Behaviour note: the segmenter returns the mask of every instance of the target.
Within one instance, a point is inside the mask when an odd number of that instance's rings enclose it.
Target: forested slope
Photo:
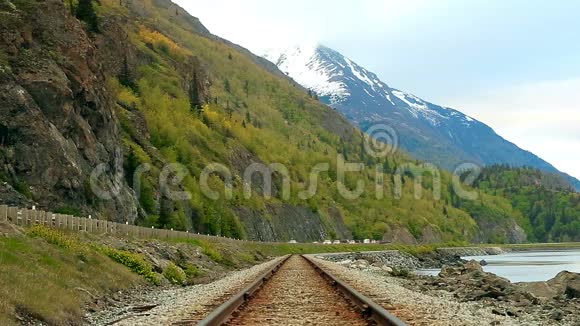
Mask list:
[[[340,114],[319,102],[273,67],[241,48],[210,34],[199,21],[168,0],[112,0],[68,2],[57,1],[3,0],[0,15],[0,98],[2,105],[0,128],[3,137],[0,154],[3,183],[0,200],[15,205],[38,205],[47,209],[160,227],[182,229],[248,239],[316,241],[327,238],[384,238],[395,241],[420,242],[474,241],[521,242],[526,240],[526,220],[505,198],[481,191],[477,200],[467,202],[454,195],[450,174],[441,171],[441,199],[433,194],[434,177],[421,171],[423,193],[416,199],[412,173],[421,168],[421,164],[401,152],[378,158],[366,152],[362,133],[350,125]],[[283,172],[273,172],[272,199],[264,195],[263,179],[252,177],[252,198],[245,197],[244,170],[255,163],[279,163],[288,169],[290,192],[285,194]],[[232,199],[227,199],[223,190],[228,178],[222,173],[210,174],[209,185],[220,194],[217,200],[209,199],[200,186],[200,177],[205,167],[217,162],[232,172]],[[184,167],[185,177],[179,182],[171,183],[171,191],[187,191],[191,196],[171,201],[159,181],[170,162]],[[316,194],[308,200],[298,194],[311,186],[310,171],[319,163],[328,163],[329,171],[320,173]],[[112,200],[96,194],[89,176],[100,163],[107,163],[98,183],[103,189],[118,190]],[[349,162],[362,162],[364,171],[347,174],[343,185],[338,175],[338,156]],[[353,191],[361,181],[365,189],[358,199],[346,199],[339,191],[339,185]],[[377,199],[376,166],[384,174],[384,198]],[[403,176],[400,196],[395,196],[397,170]],[[123,179],[114,171],[122,160]],[[90,12],[79,16],[79,7]]]
[[[477,186],[487,193],[503,196],[511,200],[514,208],[519,211],[529,220],[531,241],[552,242],[580,241],[580,196],[562,176],[554,174],[548,174],[532,168],[523,168],[515,169],[505,166],[494,166],[485,169],[480,177],[476,182]]]

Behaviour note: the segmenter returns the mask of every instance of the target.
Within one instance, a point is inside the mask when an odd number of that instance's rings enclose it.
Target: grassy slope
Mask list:
[[[85,305],[97,298],[125,289],[141,286],[156,286],[146,280],[164,278],[160,274],[154,273],[143,275],[142,269],[126,267],[105,255],[108,251],[122,252],[132,250],[123,256],[142,261],[141,265],[150,271],[150,262],[138,253],[150,250],[152,246],[176,246],[171,251],[187,251],[197,257],[198,247],[206,258],[195,258],[200,260],[184,262],[196,270],[196,277],[206,278],[205,272],[221,272],[240,268],[259,263],[271,257],[291,254],[399,249],[412,253],[420,253],[433,250],[435,246],[336,245],[292,244],[271,244],[236,241],[219,238],[193,240],[149,241],[130,239],[84,236],[78,234],[53,230],[42,227],[22,229],[5,224],[0,224],[0,230],[6,235],[0,238],[0,325],[18,325],[24,320],[34,320],[56,325],[79,324],[83,317]],[[213,261],[212,270],[205,269],[208,265],[207,261]],[[111,243],[116,243],[116,249],[110,249]],[[174,261],[174,265],[185,263],[180,261]],[[203,271],[198,268],[205,264]]]
[[[20,324],[16,316],[25,318],[30,317],[44,321],[50,324],[70,324],[76,322],[82,317],[84,303],[90,299],[89,293],[95,296],[99,296],[143,283],[141,279],[121,265],[115,264],[108,258],[94,251],[88,251],[82,255],[74,249],[51,245],[40,239],[30,237],[13,233],[0,238],[0,294],[0,324],[5,325]],[[4,229],[7,225],[0,225]]]
[[[429,189],[430,178],[425,178],[423,199],[413,199],[413,181],[406,177],[402,200],[393,199],[393,179],[388,174],[385,178],[387,198],[380,200],[375,199],[374,178],[374,164],[389,164],[391,172],[408,160],[403,153],[384,160],[376,160],[362,153],[362,136],[334,111],[312,99],[300,88],[258,66],[255,61],[220,40],[192,32],[195,27],[184,16],[175,16],[175,7],[160,8],[150,0],[139,1],[141,15],[120,6],[118,1],[105,0],[99,10],[103,18],[111,15],[128,17],[129,24],[125,27],[132,42],[153,63],[139,67],[138,92],[134,92],[111,78],[111,88],[121,103],[134,104],[146,117],[151,133],[151,141],[167,161],[185,164],[192,176],[197,176],[208,163],[216,162],[231,166],[230,159],[234,151],[244,149],[266,163],[283,163],[289,168],[292,179],[292,195],[290,200],[275,198],[267,201],[258,194],[249,200],[243,198],[241,181],[237,177],[234,187],[234,200],[212,202],[203,197],[194,177],[186,178],[183,185],[194,194],[189,204],[200,213],[202,222],[209,232],[244,237],[244,230],[231,208],[243,206],[263,211],[266,203],[288,202],[293,205],[309,207],[327,219],[329,207],[338,207],[356,238],[378,238],[395,225],[407,227],[416,236],[420,236],[424,226],[433,225],[442,232],[444,241],[469,240],[477,225],[465,209],[454,208],[450,186],[450,175],[443,173],[443,199],[435,202]],[[209,72],[212,80],[211,95],[217,100],[205,106],[202,116],[191,111],[186,90],[188,63],[195,56]],[[367,162],[366,172],[348,175],[346,185],[354,190],[358,178],[366,182],[366,191],[360,199],[353,201],[343,199],[336,190],[336,154],[343,153],[350,162]],[[308,200],[299,200],[296,194],[307,186],[310,168],[320,162],[331,163],[331,172],[323,173],[316,197]],[[485,206],[501,212],[500,218],[519,217],[506,200],[485,194],[483,199],[470,206]],[[126,145],[136,153],[140,162],[155,162],[150,152],[133,141],[131,122],[125,122]],[[170,225],[177,228],[186,228],[190,223],[182,207],[177,207],[171,217]],[[152,188],[159,171],[154,169],[153,176],[145,181],[145,188]],[[211,180],[216,189],[223,189],[223,182],[217,177]],[[149,223],[158,223],[159,218],[155,211],[150,211]],[[120,108],[119,113],[122,118],[125,113]]]

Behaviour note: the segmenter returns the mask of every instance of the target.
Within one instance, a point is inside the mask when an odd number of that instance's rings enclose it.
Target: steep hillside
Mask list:
[[[238,46],[211,35],[198,20],[167,0],[103,0],[90,3],[97,15],[79,15],[80,3],[58,1],[3,0],[0,10],[0,99],[2,106],[0,157],[3,180],[0,201],[23,205],[36,204],[44,208],[154,226],[267,241],[280,240],[318,241],[327,238],[372,238],[411,242],[480,241],[525,242],[525,220],[505,199],[482,192],[476,201],[464,202],[455,195],[449,173],[440,173],[441,195],[431,190],[440,178],[429,175],[429,168],[401,153],[378,157],[365,150],[365,137],[341,115],[317,100],[274,68]],[[255,174],[244,181],[245,170],[258,164],[280,164],[265,168],[274,175],[270,197],[264,179]],[[349,172],[341,179],[340,157],[349,162],[362,162],[362,172]],[[314,186],[311,171],[320,163],[328,163],[328,171],[321,171],[314,196],[304,191]],[[361,195],[350,199],[342,193],[361,189]],[[204,169],[213,164],[220,172],[203,175]],[[411,176],[426,175],[416,185]],[[231,184],[231,199],[224,187]],[[386,175],[377,177],[377,169]]]
[[[313,90],[327,103],[336,108],[350,120],[365,130],[378,123],[388,124],[397,132],[401,147],[416,157],[453,171],[461,162],[473,162],[485,165],[504,164],[517,167],[530,166],[549,172],[559,172],[555,167],[533,154],[518,147],[500,136],[490,127],[456,110],[427,102],[411,94],[392,88],[382,81],[374,74],[336,51],[320,45],[294,46],[281,51],[274,50],[264,56],[278,65],[280,69],[305,87]],[[579,181],[565,174],[576,187]]]
[[[580,195],[573,190],[563,176],[552,174],[547,174],[535,169],[527,168],[515,169],[504,166],[493,166],[485,169],[476,182],[477,186],[484,191],[491,194],[504,196],[512,201],[513,207],[519,211],[528,218],[532,227],[531,240],[543,242],[561,242],[580,241]]]
[[[102,215],[132,221],[137,218],[137,201],[132,190],[124,183],[118,183],[110,169],[101,176],[102,189],[117,189],[118,195],[106,203],[97,200],[92,196],[88,176],[96,165],[104,163],[114,166],[115,152],[121,142],[122,137],[115,112],[113,95],[106,90],[106,77],[101,73],[104,63],[100,58],[94,42],[77,19],[73,18],[60,1],[45,1],[41,2],[21,0],[12,2],[2,1],[0,7],[0,173],[3,202],[16,205],[26,205],[33,202],[56,209],[73,207],[97,209]]]

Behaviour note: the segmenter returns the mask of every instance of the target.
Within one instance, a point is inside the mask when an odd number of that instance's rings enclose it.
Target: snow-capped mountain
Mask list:
[[[441,106],[425,101],[414,95],[391,87],[379,79],[377,75],[354,62],[336,51],[321,45],[309,45],[307,46],[292,46],[282,50],[270,50],[264,57],[277,65],[279,69],[304,87],[315,91],[322,100],[341,112],[350,120],[364,130],[377,123],[387,124],[397,132],[401,147],[421,160],[432,162],[448,169],[453,169],[462,162],[472,162],[488,165],[501,163],[516,166],[532,166],[548,172],[559,172],[555,167],[533,154],[520,148],[498,135],[493,129],[477,120],[451,108]]]
[[[459,120],[468,127],[475,120],[455,110],[438,106],[424,101],[413,95],[390,87],[382,81],[373,73],[332,49],[319,45],[313,46],[294,46],[282,51],[272,50],[263,56],[277,65],[280,70],[305,87],[314,91],[330,105],[340,107],[345,115],[354,122],[360,124],[366,122],[378,121],[388,117],[396,108],[404,108],[401,114],[410,115],[416,119],[421,120],[435,126],[441,124],[442,120]]]

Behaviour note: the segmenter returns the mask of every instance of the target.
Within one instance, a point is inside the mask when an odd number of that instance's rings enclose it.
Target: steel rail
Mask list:
[[[275,265],[249,285],[213,311],[204,319],[197,324],[199,326],[218,326],[223,324],[228,321],[233,313],[241,307],[244,303],[248,302],[251,298],[280,268],[292,255],[287,255]]]
[[[304,255],[301,256],[312,266],[316,269],[318,273],[334,287],[341,292],[360,310],[365,319],[374,321],[377,325],[392,326],[406,326],[406,324],[382,307],[347,284],[341,281],[320,266],[310,258]]]

